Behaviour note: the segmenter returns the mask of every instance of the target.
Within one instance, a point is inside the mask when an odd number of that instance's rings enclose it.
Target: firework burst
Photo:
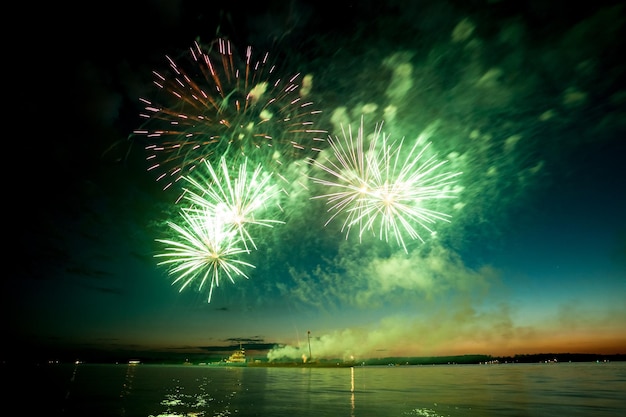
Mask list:
[[[157,264],[170,266],[169,274],[177,276],[171,285],[179,284],[181,292],[193,282],[198,282],[198,290],[202,290],[208,283],[209,287],[208,302],[211,302],[214,287],[219,286],[221,276],[225,275],[234,284],[234,278],[238,276],[249,279],[243,269],[248,268],[254,268],[254,265],[241,260],[240,256],[249,252],[242,247],[238,234],[233,231],[232,227],[214,216],[212,212],[199,213],[198,211],[189,212],[181,209],[182,224],[167,222],[176,235],[176,239],[156,239],[165,246],[163,252],[154,256],[167,258]]]
[[[142,128],[134,130],[133,137],[145,139],[150,171],[157,171],[157,180],[167,188],[191,172],[202,160],[229,153],[232,160],[240,156],[250,157],[268,166],[280,174],[280,167],[294,160],[303,159],[319,149],[317,145],[326,132],[315,127],[321,111],[316,110],[303,91],[300,73],[286,78],[278,76],[275,65],[270,64],[267,53],[260,57],[253,56],[252,48],[248,47],[243,59],[237,56],[230,41],[217,38],[207,49],[196,42],[189,50],[187,60],[181,64],[168,56],[169,68],[166,72],[154,72],[154,82],[161,97],[155,100],[141,99],[145,107],[140,117],[147,119]]]
[[[407,252],[404,236],[425,242],[418,229],[422,229],[433,235],[432,225],[438,221],[449,222],[451,216],[428,207],[436,200],[454,198],[456,193],[452,186],[460,172],[441,172],[441,168],[448,161],[438,161],[435,155],[429,157],[425,155],[430,143],[421,145],[419,140],[404,156],[402,151],[404,139],[392,142],[387,134],[382,133],[382,123],[377,126],[367,148],[365,142],[362,120],[355,138],[349,126],[347,131],[342,127],[343,139],[328,137],[330,157],[324,153],[309,162],[323,175],[310,177],[313,182],[321,185],[328,191],[312,198],[326,199],[331,215],[325,225],[344,215],[341,231],[348,237],[353,226],[358,228],[360,241],[365,231],[371,231],[382,240],[389,241],[390,236],[395,237],[397,243]]]
[[[236,176],[229,171],[225,156],[220,159],[219,170],[215,170],[213,166],[205,159],[204,164],[209,175],[197,179],[202,169],[195,170],[193,174],[184,178],[190,186],[184,189],[183,198],[188,201],[191,205],[187,211],[203,216],[208,213],[226,226],[231,227],[239,236],[247,251],[257,247],[248,229],[252,226],[258,226],[271,227],[276,224],[283,224],[283,221],[272,218],[263,218],[264,213],[270,216],[279,210],[278,198],[282,188],[271,182],[272,178],[271,173],[265,173],[259,163],[252,172],[248,172],[248,158],[244,159],[239,168]]]

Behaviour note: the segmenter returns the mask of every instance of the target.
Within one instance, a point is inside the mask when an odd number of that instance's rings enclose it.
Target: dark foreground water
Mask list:
[[[300,416],[375,417],[398,416],[595,416],[626,417],[626,362],[580,363],[402,366],[394,367],[314,368],[235,368],[191,365],[106,365],[84,364],[13,368],[7,378],[15,383],[3,389],[3,405],[18,415],[41,416],[139,416],[143,417],[216,416]]]

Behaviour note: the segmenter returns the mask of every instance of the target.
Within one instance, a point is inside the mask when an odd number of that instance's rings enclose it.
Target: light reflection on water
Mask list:
[[[626,410],[626,362],[597,363],[466,365],[332,368],[271,368],[260,367],[236,368],[205,366],[163,365],[57,365],[40,375],[39,398],[42,410],[39,415],[172,417],[283,416],[297,417],[322,416],[371,417],[402,416],[452,417],[461,416],[588,416],[623,417]]]

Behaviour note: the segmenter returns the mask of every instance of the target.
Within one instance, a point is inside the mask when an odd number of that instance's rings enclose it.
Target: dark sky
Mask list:
[[[8,222],[10,256],[3,291],[9,333],[7,355],[65,350],[201,352],[231,348],[241,341],[260,349],[275,347],[269,357],[301,357],[309,330],[317,353],[331,357],[483,353],[508,354],[552,351],[626,353],[626,240],[626,169],[623,162],[626,155],[625,11],[618,1],[602,1],[576,6],[568,2],[440,1],[334,2],[332,9],[301,1],[255,4],[141,0],[131,6],[119,1],[68,7],[56,4],[18,14],[24,24],[6,56],[7,103],[21,126],[6,143]],[[346,238],[338,223],[324,227],[328,214],[322,202],[305,197],[289,199],[281,226],[261,234],[260,247],[250,258],[255,267],[248,279],[224,280],[208,304],[206,291],[179,290],[154,256],[162,250],[157,241],[172,231],[164,225],[178,213],[174,191],[164,190],[148,167],[145,139],[132,134],[142,126],[140,98],[159,97],[152,71],[167,71],[167,56],[182,61],[195,40],[206,44],[219,37],[229,38],[241,57],[249,44],[258,55],[268,52],[283,78],[296,73],[313,76],[312,102],[322,113],[318,126],[341,139],[341,126],[357,129],[362,115],[367,133],[380,121],[392,139],[405,139],[405,149],[429,132],[432,151],[459,175],[454,198],[438,206],[452,218],[435,226],[437,234],[423,243],[409,238],[406,252],[392,240]]]

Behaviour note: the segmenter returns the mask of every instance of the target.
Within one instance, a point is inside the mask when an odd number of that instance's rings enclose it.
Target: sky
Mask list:
[[[439,1],[336,2],[331,10],[307,1],[271,2],[250,6],[178,0],[142,0],[131,6],[113,1],[98,7],[28,11],[23,40],[15,43],[11,80],[21,91],[9,104],[23,120],[5,154],[13,162],[8,183],[10,240],[3,292],[7,337],[3,349],[5,357],[89,357],[101,352],[122,355],[145,353],[227,354],[240,343],[266,359],[353,358],[479,354],[501,356],[538,353],[626,353],[626,167],[626,67],[624,47],[626,12],[620,2],[606,0],[575,6],[567,2]],[[161,241],[181,239],[168,223],[180,224],[186,178],[170,185],[158,175],[205,158],[220,174],[219,157],[224,152],[233,182],[244,155],[251,167],[259,164],[281,190],[256,217],[277,220],[272,226],[249,226],[257,248],[234,257],[252,265],[230,282],[223,270],[208,302],[208,286],[196,289],[199,277],[184,289],[158,255],[168,253]],[[391,158],[415,172],[429,158],[444,163],[411,182],[431,185],[443,198],[423,198],[430,232],[412,220],[387,239],[375,227],[359,235],[358,222],[342,230],[349,209],[334,214],[329,194],[338,190],[322,180],[343,181],[323,170],[336,158],[331,145],[362,137],[366,147],[379,128],[378,145],[397,151]],[[212,77],[204,78],[198,64],[187,59],[195,43],[207,49],[218,38],[229,40],[235,64],[230,72],[217,60],[216,73],[226,92],[220,97]],[[156,85],[177,79],[208,93],[217,104],[203,109],[204,121],[182,119],[190,93],[173,96]],[[264,115],[254,108],[272,98],[274,115],[304,117],[312,126],[307,132],[293,133],[284,118],[269,118],[268,124],[253,125]],[[241,138],[239,154],[216,139],[184,155],[167,146],[184,144],[190,132],[200,137]],[[238,90],[227,77],[238,69],[244,73],[247,46],[261,67],[249,66],[251,84]],[[207,166],[199,162],[187,177],[207,182]],[[187,72],[189,79],[171,75],[168,57]],[[235,110],[236,98],[250,97],[251,111]],[[242,128],[219,124],[231,116]],[[271,136],[246,137],[250,129]],[[149,135],[164,129],[183,133]],[[281,96],[280,87],[295,87]],[[148,110],[154,105],[171,113]],[[384,160],[384,152],[370,154]]]

